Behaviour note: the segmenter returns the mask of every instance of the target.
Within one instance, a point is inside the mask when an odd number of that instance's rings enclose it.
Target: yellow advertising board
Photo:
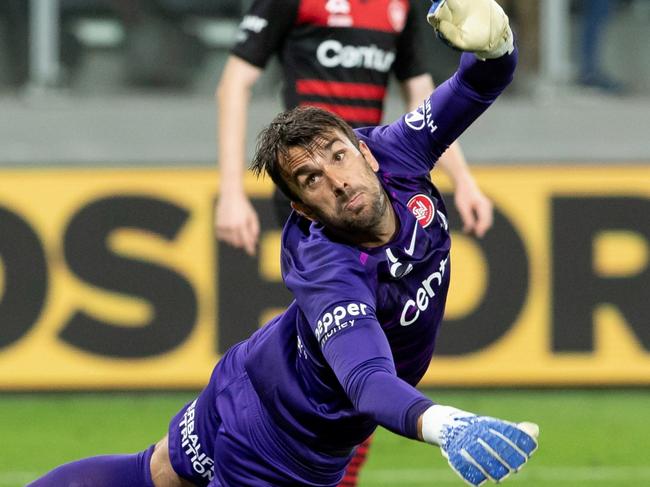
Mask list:
[[[258,257],[252,259],[214,240],[213,209],[218,179],[213,170],[197,168],[71,169],[2,170],[0,174],[0,390],[199,388],[205,383],[215,363],[226,348],[247,336],[291,299],[279,279],[279,238],[270,201],[271,183],[248,178],[245,183],[261,218],[262,232]],[[650,385],[650,165],[600,167],[543,167],[517,166],[476,168],[475,175],[495,205],[495,227],[480,241],[454,230],[452,283],[445,323],[439,335],[438,351],[422,385]],[[449,203],[451,228],[459,228],[457,216]]]

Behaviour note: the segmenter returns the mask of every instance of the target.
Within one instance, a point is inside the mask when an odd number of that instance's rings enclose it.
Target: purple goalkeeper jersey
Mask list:
[[[274,447],[290,452],[296,463],[308,466],[301,474],[319,485],[320,473],[343,468],[352,450],[380,424],[404,436],[415,438],[417,418],[433,403],[414,388],[427,369],[434,350],[436,336],[443,317],[450,272],[450,239],[444,203],[428,176],[439,156],[496,98],[510,81],[516,61],[516,52],[495,60],[479,61],[471,54],[462,54],[459,71],[441,86],[417,109],[389,125],[356,129],[357,136],[366,143],[379,163],[378,177],[389,197],[400,227],[389,243],[369,249],[334,239],[322,225],[308,221],[294,212],[285,226],[282,237],[282,268],[284,281],[295,298],[287,310],[243,342],[229,358],[243,364],[266,422],[272,426]]]

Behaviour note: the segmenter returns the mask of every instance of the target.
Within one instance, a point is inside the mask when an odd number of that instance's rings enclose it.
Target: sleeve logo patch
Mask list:
[[[254,15],[246,15],[240,23],[239,28],[243,30],[247,30],[259,34],[268,24],[268,20]]]
[[[416,218],[419,224],[424,228],[428,227],[433,220],[436,212],[432,201],[426,194],[419,194],[414,196],[408,201],[407,206]]]
[[[404,119],[407,126],[416,131],[422,130],[425,125],[425,118],[422,112],[422,105],[416,109],[406,114]]]
[[[345,328],[354,326],[355,321],[354,317],[361,316],[367,316],[368,305],[361,303],[350,303],[345,306],[341,305],[337,306],[330,312],[324,313],[318,322],[315,331],[315,336],[322,346],[337,332]]]

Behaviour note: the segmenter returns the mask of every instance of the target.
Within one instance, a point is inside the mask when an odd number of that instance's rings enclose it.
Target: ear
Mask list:
[[[362,154],[374,172],[377,172],[379,168],[379,164],[372,153],[367,145],[364,141],[359,141],[359,149]]]
[[[306,218],[312,221],[316,221],[316,217],[310,208],[303,203],[291,201],[291,206],[297,213]]]

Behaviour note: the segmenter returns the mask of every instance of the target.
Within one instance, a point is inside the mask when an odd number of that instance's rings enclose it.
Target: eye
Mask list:
[[[307,187],[311,187],[315,185],[318,181],[319,180],[319,176],[317,174],[313,173],[306,177],[304,183]]]
[[[340,152],[336,152],[333,157],[335,161],[341,162],[344,158],[344,151],[338,151]]]

